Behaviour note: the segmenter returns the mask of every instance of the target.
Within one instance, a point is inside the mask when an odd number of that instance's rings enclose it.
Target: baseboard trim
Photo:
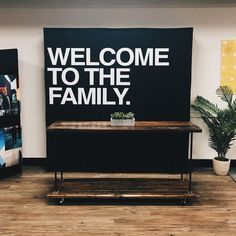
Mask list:
[[[236,160],[231,160],[231,167],[236,167]]]
[[[193,168],[204,167],[212,167],[212,160],[208,159],[194,159],[193,162]]]
[[[197,167],[195,168],[200,167],[211,167],[213,166],[212,161],[211,159],[194,159],[193,162],[193,166],[194,168]],[[231,167],[236,167],[236,160],[231,160]]]
[[[47,163],[47,158],[23,158],[23,165],[26,166],[43,166],[47,167],[48,161]],[[212,160],[210,159],[193,159],[192,165],[193,163],[193,168],[204,167],[212,167]],[[231,167],[236,167],[236,160],[231,160]]]
[[[23,166],[47,166],[47,158],[24,158],[23,156]]]

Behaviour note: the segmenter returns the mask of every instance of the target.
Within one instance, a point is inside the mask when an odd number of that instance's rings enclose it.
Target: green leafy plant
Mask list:
[[[123,112],[116,112],[112,114],[111,113],[111,118],[114,119],[133,119],[134,117],[134,113],[132,112],[125,113]]]
[[[209,133],[209,146],[217,152],[218,156],[216,159],[222,161],[227,161],[226,154],[231,147],[235,139],[236,131],[236,99],[233,99],[233,93],[230,87],[226,86],[221,86],[215,91],[219,98],[227,104],[226,108],[220,109],[217,105],[212,103],[206,99],[201,96],[197,96],[195,100],[191,106],[194,110],[200,113],[201,117],[208,127]]]

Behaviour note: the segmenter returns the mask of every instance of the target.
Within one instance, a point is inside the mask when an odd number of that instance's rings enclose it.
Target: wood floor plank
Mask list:
[[[190,204],[192,205],[182,206],[175,201],[128,201],[124,202],[116,201],[89,202],[85,201],[68,201],[62,206],[58,205],[57,202],[48,200],[46,195],[53,185],[53,173],[45,171],[38,167],[29,167],[24,168],[22,176],[12,177],[0,180],[0,236],[62,236],[77,235],[81,236],[92,235],[132,236],[143,235],[152,236],[157,235],[164,236],[193,236],[210,235],[215,236],[236,235],[236,183],[232,181],[230,177],[226,176],[219,177],[215,175],[211,169],[195,171],[193,175],[193,191],[201,196]],[[111,175],[101,174],[71,173],[70,177],[91,178],[109,177]],[[138,178],[148,176],[140,174],[135,175],[119,174],[114,175],[119,178],[128,177]],[[149,178],[164,177],[161,175],[149,174]]]

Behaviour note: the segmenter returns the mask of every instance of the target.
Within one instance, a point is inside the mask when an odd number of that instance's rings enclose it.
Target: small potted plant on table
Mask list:
[[[134,114],[133,112],[123,113],[125,112],[116,112],[112,114],[111,115],[111,125],[114,126],[133,126],[135,125],[135,121]]]
[[[191,107],[195,110],[200,113],[201,117],[208,127],[209,133],[209,146],[217,152],[218,156],[213,159],[213,167],[216,174],[221,175],[227,175],[230,165],[230,159],[226,158],[226,154],[231,147],[232,146],[232,142],[235,138],[236,132],[236,99],[233,101],[233,93],[231,89],[227,86],[220,86],[216,91],[219,98],[223,101],[227,103],[227,107],[221,109],[216,105],[212,103],[208,100],[200,96],[197,96],[194,102]]]

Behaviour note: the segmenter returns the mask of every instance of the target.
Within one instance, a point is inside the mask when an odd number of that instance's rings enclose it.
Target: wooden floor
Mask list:
[[[199,199],[194,200],[191,205],[181,206],[178,201],[153,201],[149,200],[136,202],[131,200],[127,202],[115,201],[88,202],[80,200],[67,201],[61,206],[55,202],[47,199],[46,195],[53,186],[54,177],[53,173],[44,171],[38,167],[27,167],[21,176],[7,178],[0,181],[0,235],[9,236],[17,235],[22,236],[41,236],[48,235],[52,236],[69,235],[81,236],[86,235],[108,235],[121,236],[130,235],[134,236],[141,235],[167,235],[171,236],[178,235],[209,235],[236,236],[236,183],[228,176],[223,177],[215,176],[211,169],[204,169],[194,172],[193,177],[193,191],[200,195]],[[84,178],[91,177],[109,177],[108,175],[96,174],[70,174],[67,176]],[[114,177],[130,177],[129,175],[117,175]],[[147,176],[152,178],[161,176],[152,174]],[[131,177],[147,177],[140,174]]]

